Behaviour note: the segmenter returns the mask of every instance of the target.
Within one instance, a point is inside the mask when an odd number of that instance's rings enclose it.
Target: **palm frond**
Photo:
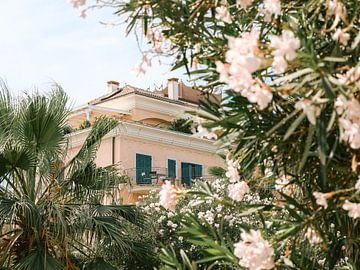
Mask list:
[[[118,121],[110,118],[101,116],[96,120],[91,129],[81,148],[77,154],[65,167],[70,169],[70,171],[74,171],[80,168],[84,168],[88,166],[88,164],[94,160],[96,152],[100,144],[101,139],[108,133],[118,125]]]

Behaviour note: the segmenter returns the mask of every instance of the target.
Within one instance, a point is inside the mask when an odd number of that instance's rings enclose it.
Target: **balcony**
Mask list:
[[[166,181],[170,181],[175,184],[175,177],[169,176],[167,168],[159,167],[152,167],[150,168],[135,168],[125,169],[124,172],[131,179],[132,183],[133,184],[141,186],[151,185],[153,186],[157,185],[161,185]]]
[[[135,187],[146,187],[150,188],[159,187],[167,181],[171,181],[172,184],[179,186],[183,185],[182,176],[173,177],[175,175],[169,175],[168,168],[160,167],[153,167],[149,168],[130,168],[123,171],[125,175],[129,177],[131,181],[131,185]],[[198,177],[191,179],[192,181],[196,179],[210,180],[214,180],[216,178],[213,176],[207,175],[205,176]]]

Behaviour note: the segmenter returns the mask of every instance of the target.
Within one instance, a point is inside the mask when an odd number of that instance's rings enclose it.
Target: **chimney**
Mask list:
[[[178,78],[169,78],[168,81],[168,96],[170,99],[177,100],[179,99],[179,85]]]
[[[107,81],[107,85],[108,89],[107,93],[111,93],[119,89],[119,82],[111,80],[109,81]]]

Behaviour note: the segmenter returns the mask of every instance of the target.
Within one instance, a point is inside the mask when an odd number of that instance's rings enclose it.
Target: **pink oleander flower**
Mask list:
[[[243,231],[241,234],[241,238],[242,240],[234,245],[235,247],[234,252],[235,256],[239,258],[239,265],[243,267],[249,268],[251,270],[271,269],[275,267],[273,259],[274,254],[274,250],[268,242],[262,238],[260,231],[250,230],[250,232]]]
[[[355,149],[359,149],[360,147],[360,127],[358,123],[355,123],[350,120],[349,119],[344,117],[340,117],[338,121],[339,122],[340,134],[340,140],[344,141],[349,143],[351,148]]]
[[[336,30],[332,37],[333,40],[336,41],[337,41],[345,46],[346,46],[350,38],[350,34],[345,32],[343,32],[345,31],[344,30],[340,29],[340,28]]]
[[[340,83],[345,85],[349,85],[355,83],[356,87],[360,87],[360,65],[355,66],[357,67],[353,67],[344,74],[338,74],[337,76]]]
[[[226,6],[221,6],[216,8],[216,13],[215,18],[229,24],[232,23],[232,19],[230,13],[227,8]]]
[[[142,64],[138,64],[140,65],[135,65],[132,69],[132,70],[135,74],[136,76],[140,76],[145,74],[146,72],[146,71]]]
[[[237,0],[236,2],[237,6],[241,6],[240,7],[245,9],[252,4],[253,0]]]
[[[275,17],[275,18],[281,15],[281,5],[280,0],[264,0],[264,6],[261,10],[262,13],[263,11],[265,21],[270,22],[271,20],[271,16],[274,15]]]
[[[271,101],[273,96],[271,92],[264,87],[259,85],[260,84],[255,84],[241,91],[242,96],[246,97],[251,103],[257,103],[258,105],[260,110],[264,109],[268,106]]]
[[[338,0],[332,0],[328,2],[327,12],[330,16],[334,15],[342,18],[346,17],[346,7]]]
[[[166,209],[170,210],[174,212],[175,210],[176,205],[179,199],[178,190],[172,185],[170,181],[165,181],[165,184],[163,185],[162,186],[160,193],[159,192],[160,199],[159,203]]]
[[[163,34],[161,29],[149,29],[146,34],[147,39],[151,42],[153,47],[154,51],[158,53],[162,53],[163,51],[163,47],[165,44],[166,40],[164,35]]]
[[[316,120],[315,107],[309,99],[304,99],[295,103],[295,108],[301,110],[303,110],[307,117],[307,118],[312,125],[314,125],[316,124]]]
[[[357,99],[353,98],[349,101],[344,96],[340,95],[335,102],[335,107],[338,114],[342,116],[338,120],[340,132],[340,138],[341,140],[349,143],[351,148],[356,149],[360,149],[360,104]]]
[[[246,182],[242,181],[234,184],[230,184],[228,187],[228,193],[230,198],[238,202],[243,200],[244,195],[250,192],[250,189]]]
[[[360,218],[360,203],[353,203],[347,200],[346,200],[344,204],[343,205],[343,209],[347,211],[348,211],[349,218],[350,217],[355,219]]]
[[[305,235],[305,236],[312,245],[314,245],[318,244],[322,242],[322,238],[321,238],[320,234],[310,227],[308,227],[306,232]]]
[[[79,15],[79,17],[83,18],[84,20],[86,18],[87,14],[86,15],[86,10],[82,10]]]
[[[79,8],[79,7],[84,5],[86,4],[86,0],[71,0],[69,1],[71,5],[72,4],[74,8]]]
[[[336,108],[336,112],[340,115],[342,115],[345,111],[348,105],[348,101],[345,97],[345,96],[341,94],[341,95],[338,96],[334,104],[335,108]]]
[[[283,30],[281,36],[274,36],[272,37],[270,46],[275,49],[272,53],[273,57],[284,57],[286,60],[291,61],[295,59],[297,54],[296,55],[296,50],[300,48],[300,40],[296,37],[295,36],[293,32],[288,30]]]
[[[284,30],[281,36],[274,36],[272,37],[270,45],[274,50],[271,54],[274,56],[274,60],[273,67],[276,73],[282,73],[286,70],[287,66],[285,63],[286,60],[291,61],[295,59],[297,55],[296,50],[300,48],[300,40],[296,37],[295,37],[294,33],[288,30]]]
[[[238,161],[231,160],[227,160],[227,168],[226,177],[228,177],[230,181],[230,183],[234,183],[239,181],[240,180],[240,176],[238,171],[239,163]]]
[[[219,72],[221,81],[227,84],[236,91],[240,92],[244,87],[250,87],[253,83],[252,72],[256,71],[260,67],[262,59],[257,55],[257,44],[259,32],[253,29],[250,33],[244,33],[241,38],[229,37],[228,42],[229,49],[226,53],[226,63],[216,62],[217,68],[218,73]]]
[[[314,192],[313,193],[314,198],[315,196],[316,202],[317,204],[324,207],[325,210],[328,206],[327,200],[328,198],[328,193]]]
[[[254,80],[252,73],[259,69],[262,63],[262,57],[259,53],[259,30],[254,28],[249,32],[244,32],[240,38],[230,37],[228,39],[228,45],[229,49],[225,55],[226,64],[219,61],[216,62],[216,69],[220,76],[219,77],[220,81],[225,83],[237,92],[240,92],[242,96],[246,97],[252,103],[258,103],[260,110],[266,108],[271,101],[273,96],[264,84],[261,85]]]
[[[359,178],[356,183],[355,186],[355,190],[356,188],[357,192],[360,192],[360,178]]]
[[[284,57],[274,57],[274,59],[272,65],[273,68],[276,74],[281,74],[285,72],[288,66],[288,64]]]
[[[353,98],[349,101],[347,109],[347,113],[349,118],[352,122],[360,123],[360,104],[358,100],[354,98]]]

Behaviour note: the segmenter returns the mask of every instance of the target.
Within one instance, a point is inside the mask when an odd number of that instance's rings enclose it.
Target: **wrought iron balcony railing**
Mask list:
[[[168,168],[162,167],[152,167],[150,168],[130,168],[124,170],[124,174],[128,176],[131,180],[132,184],[141,185],[160,185],[167,181],[171,181],[173,184],[182,185],[182,175],[176,176],[169,174]],[[197,177],[198,179],[209,180],[213,180],[216,178],[213,176],[207,175],[205,176]]]

